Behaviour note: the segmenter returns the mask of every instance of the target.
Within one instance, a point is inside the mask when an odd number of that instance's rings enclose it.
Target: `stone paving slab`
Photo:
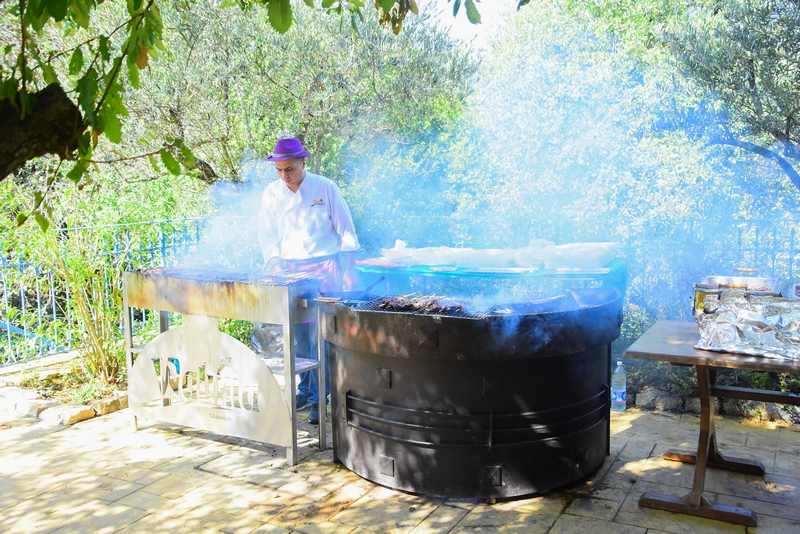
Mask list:
[[[590,478],[547,495],[490,504],[474,499],[450,499],[413,495],[378,486],[333,463],[331,450],[321,450],[315,441],[316,429],[301,421],[300,463],[288,468],[283,448],[156,422],[141,421],[140,431],[134,431],[126,409],[68,427],[54,427],[8,412],[0,413],[0,532],[126,532],[342,533],[353,534],[395,533],[488,532],[656,534],[721,533],[787,534],[800,532],[800,433],[796,427],[768,423],[756,424],[720,418],[716,421],[721,447],[730,454],[762,461],[768,470],[764,478],[709,469],[705,494],[711,502],[752,508],[758,515],[758,529],[638,507],[638,499],[646,490],[681,496],[689,492],[694,467],[662,459],[667,448],[694,449],[700,420],[696,416],[636,410],[612,414],[612,453]]]

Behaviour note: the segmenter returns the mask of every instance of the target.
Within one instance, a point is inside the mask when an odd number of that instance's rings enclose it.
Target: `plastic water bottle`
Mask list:
[[[621,360],[617,362],[617,366],[612,376],[611,398],[612,404],[612,409],[615,411],[625,411],[626,407],[626,373]]]

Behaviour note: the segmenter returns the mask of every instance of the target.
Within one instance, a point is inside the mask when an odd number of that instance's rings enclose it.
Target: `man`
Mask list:
[[[258,221],[259,241],[268,270],[311,273],[321,275],[323,292],[357,289],[355,254],[360,247],[349,208],[336,184],[329,179],[306,171],[306,158],[308,153],[297,138],[278,139],[273,154],[266,159],[273,162],[280,179],[269,184],[264,190]],[[296,401],[297,409],[305,408],[310,402],[309,423],[319,424],[317,375],[316,371],[301,374]],[[316,330],[311,328],[308,334],[310,357],[316,360]],[[298,325],[298,341],[305,337],[301,332],[306,325]],[[344,254],[345,264],[342,274],[340,252]],[[326,397],[329,392],[329,379],[326,375]]]

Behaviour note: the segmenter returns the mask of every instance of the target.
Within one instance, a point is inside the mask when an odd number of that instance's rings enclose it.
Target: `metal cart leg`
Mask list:
[[[297,413],[295,401],[296,382],[295,375],[294,327],[293,317],[291,313],[287,320],[283,325],[284,353],[284,374],[285,382],[284,395],[289,406],[291,417],[291,428],[292,444],[287,447],[287,465],[292,466],[297,463]]]
[[[318,405],[320,417],[319,420],[319,446],[320,450],[326,450],[326,423],[327,419],[326,408],[327,401],[326,386],[326,370],[327,364],[325,356],[327,343],[323,336],[321,327],[322,315],[319,306],[317,308],[317,321],[316,325],[317,337],[318,365],[317,369],[318,377]]]

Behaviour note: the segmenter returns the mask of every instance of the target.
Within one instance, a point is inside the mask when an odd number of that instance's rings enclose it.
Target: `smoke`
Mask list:
[[[628,261],[628,301],[660,317],[691,318],[691,285],[710,273],[729,274],[734,267],[758,267],[761,272],[791,274],[792,260],[781,252],[763,254],[764,249],[791,248],[783,236],[795,228],[787,223],[771,234],[770,223],[739,224],[742,219],[791,218],[800,206],[800,198],[789,182],[767,162],[738,156],[729,148],[709,148],[685,132],[690,120],[709,121],[711,107],[699,102],[687,107],[680,83],[621,54],[615,41],[548,5],[530,4],[508,16],[508,23],[488,49],[459,124],[400,142],[376,139],[345,142],[340,152],[345,165],[339,182],[353,213],[362,247],[361,258],[377,257],[399,239],[416,248],[442,246],[481,249],[519,249],[538,239],[562,243],[619,241],[625,244],[619,253]],[[218,184],[211,194],[219,208],[202,245],[183,264],[256,268],[261,264],[254,223],[262,190],[275,177],[272,165],[250,155],[243,164],[245,184]],[[492,304],[542,301],[567,294],[568,289],[598,287],[600,278],[536,280],[520,283],[512,278],[414,276],[407,291],[468,299],[478,308]],[[363,274],[360,286],[366,287],[382,274]],[[383,284],[372,292],[403,293]]]
[[[757,263],[762,272],[791,269],[791,263],[759,256],[759,230],[752,237],[753,256],[741,252],[744,226],[730,223],[735,218],[792,218],[800,204],[798,194],[769,162],[735,157],[728,149],[710,148],[687,133],[688,119],[709,120],[709,106],[699,103],[689,106],[679,82],[620,53],[615,41],[548,5],[529,5],[512,15],[508,31],[500,34],[485,59],[462,121],[451,131],[403,145],[377,141],[366,147],[346,148],[350,181],[346,191],[367,256],[375,256],[401,238],[410,247],[519,248],[538,238],[561,243],[617,241],[625,244],[621,252],[627,259],[636,303],[656,315],[691,318],[691,285],[712,272],[729,271],[743,262]],[[597,286],[597,281],[515,283],[508,280],[435,278],[422,276],[412,278],[412,290],[487,301],[510,302],[543,299],[563,294],[568,288]]]
[[[240,174],[241,182],[224,181],[216,183],[209,191],[209,195],[216,208],[215,214],[204,222],[202,240],[185,255],[176,261],[179,266],[190,268],[219,269],[228,269],[244,271],[257,271],[263,269],[263,260],[257,237],[256,224],[262,193],[267,184],[277,178],[273,164],[257,156],[252,152],[248,152],[242,160]]]

